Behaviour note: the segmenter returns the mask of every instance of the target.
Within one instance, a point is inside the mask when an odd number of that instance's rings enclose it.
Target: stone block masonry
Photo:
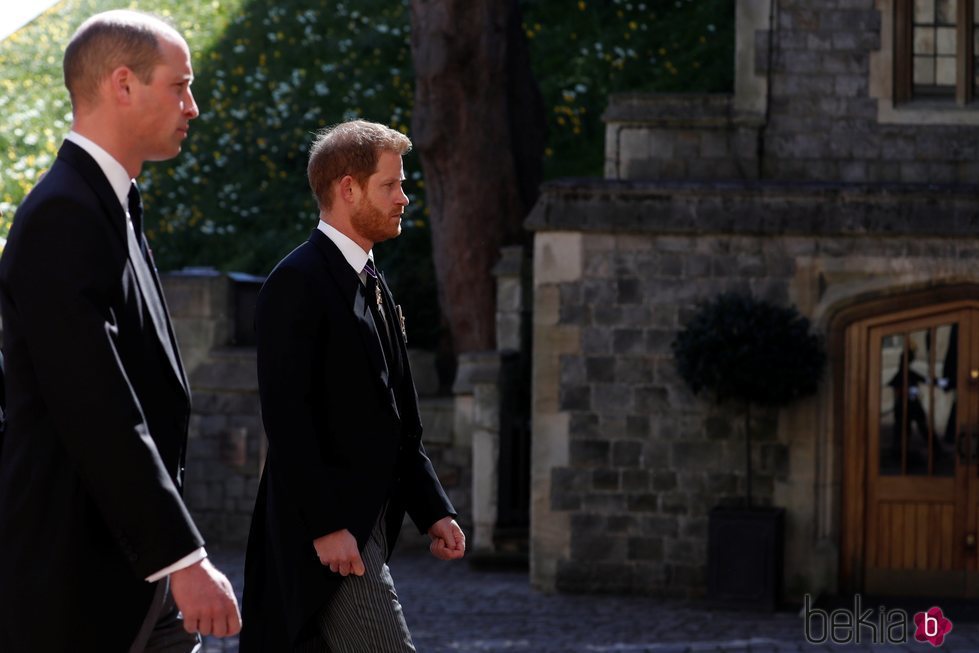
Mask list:
[[[714,505],[738,502],[745,493],[743,417],[736,406],[719,406],[692,394],[676,373],[670,344],[699,303],[725,291],[745,291],[781,304],[793,303],[821,329],[831,306],[885,283],[905,288],[929,279],[977,279],[974,226],[979,216],[979,188],[863,187],[844,184],[771,182],[709,183],[581,181],[548,184],[526,225],[535,231],[534,436],[531,555],[533,583],[542,589],[629,592],[696,598],[705,592],[707,515]],[[786,506],[790,520],[785,562],[797,579],[820,574],[811,558],[814,516],[820,507],[813,497],[815,466],[810,444],[820,437],[817,421],[797,418],[812,407],[810,403],[780,411],[755,409],[753,416],[753,493],[757,504]]]

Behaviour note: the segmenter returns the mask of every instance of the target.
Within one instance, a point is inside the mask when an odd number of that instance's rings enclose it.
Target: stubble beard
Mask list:
[[[354,229],[364,238],[373,243],[378,243],[399,236],[401,231],[400,221],[396,226],[392,226],[392,218],[379,209],[364,196],[358,204],[351,216],[351,223]]]

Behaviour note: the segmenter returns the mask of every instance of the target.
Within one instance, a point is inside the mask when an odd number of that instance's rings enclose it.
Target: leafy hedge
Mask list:
[[[193,88],[201,113],[179,158],[147,166],[141,179],[156,259],[163,270],[198,265],[263,274],[315,227],[316,211],[305,180],[306,151],[317,128],[357,116],[377,120],[409,132],[414,82],[410,57],[410,0],[275,0],[216,0],[190,3],[179,0],[141,0],[129,6],[170,16],[192,47],[196,77]],[[535,72],[550,113],[545,169],[548,176],[602,175],[604,126],[600,119],[610,92],[629,90],[672,91],[727,91],[733,86],[733,0],[687,0],[644,2],[593,0],[569,0],[523,0],[521,4]],[[0,164],[2,168],[0,236],[6,234],[13,211],[51,160],[70,122],[70,109],[59,69],[64,44],[80,22],[95,12],[120,6],[116,0],[63,0],[38,20],[0,44]],[[404,305],[414,306],[416,345],[433,345],[439,329],[422,175],[418,158],[410,154],[405,161],[409,204],[402,238],[378,246],[378,258]]]

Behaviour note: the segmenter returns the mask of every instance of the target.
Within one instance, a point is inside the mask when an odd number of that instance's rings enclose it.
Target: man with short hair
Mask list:
[[[66,651],[198,651],[201,634],[232,635],[241,628],[237,604],[228,580],[208,562],[203,541],[181,497],[190,402],[189,389],[152,257],[142,232],[142,208],[134,181],[145,162],[176,157],[198,111],[190,90],[193,74],[187,43],[172,27],[154,16],[130,11],[111,11],[94,16],[80,26],[65,50],[64,72],[73,107],[73,125],[52,167],[18,209],[0,263],[0,307],[2,311],[7,389],[7,428],[0,452],[0,650],[62,653]]]
[[[311,147],[307,176],[320,209],[320,221],[310,237],[277,265],[260,291],[256,314],[259,385],[269,449],[252,523],[246,559],[241,653],[301,651],[340,653],[402,653],[415,651],[386,563],[394,546],[406,511],[421,532],[430,534],[432,554],[443,560],[462,558],[466,540],[421,441],[422,426],[406,350],[405,321],[382,276],[373,265],[373,244],[398,236],[405,205],[402,157],[411,147],[405,135],[377,123],[352,120],[321,132]]]

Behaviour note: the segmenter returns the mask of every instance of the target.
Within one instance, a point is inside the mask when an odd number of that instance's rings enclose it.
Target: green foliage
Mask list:
[[[696,394],[705,389],[719,401],[731,400],[764,406],[781,406],[815,392],[825,363],[825,357],[821,337],[809,332],[809,321],[793,307],[782,307],[741,294],[725,293],[702,305],[673,342],[673,350],[679,374]]]
[[[545,162],[545,177],[603,176],[604,124],[601,119],[611,93],[631,91],[666,92],[732,92],[734,81],[734,0],[525,0],[521,1],[525,31],[530,43],[532,64],[549,114],[549,140]]]
[[[148,229],[159,265],[167,270],[187,265],[216,265],[222,269],[266,274],[282,256],[308,237],[319,217],[306,180],[307,151],[318,129],[347,119],[362,118],[381,122],[408,133],[413,95],[408,0],[367,0],[314,3],[245,0],[222,37],[196,56],[194,93],[201,111],[184,152],[178,158],[149,167],[142,183],[150,215],[158,218]],[[439,337],[440,323],[420,162],[414,153],[405,157],[405,190],[411,201],[406,210],[402,237],[376,247],[376,257],[412,323],[412,346],[434,347]]]
[[[71,123],[71,107],[63,81],[61,65],[64,47],[77,27],[92,14],[111,9],[127,8],[149,10],[167,18],[181,31],[194,51],[204,50],[222,32],[240,5],[242,0],[226,0],[201,3],[182,0],[158,0],[125,3],[118,0],[64,0],[52,7],[36,20],[0,42],[0,178],[0,210],[5,215],[0,222],[0,236],[6,236],[16,208],[44,170],[50,166]]]
[[[407,133],[412,95],[407,1],[361,0],[355,3],[326,2],[313,9],[312,3],[245,0],[228,29],[208,51],[197,54],[194,91],[201,112],[182,156],[149,168],[144,184],[148,206],[163,208],[148,214],[162,217],[149,231],[158,233],[157,259],[164,269],[189,264],[217,263],[222,268],[264,274],[315,227],[318,213],[306,181],[307,150],[318,128],[359,116],[391,125]],[[406,213],[406,230],[420,226],[424,218],[420,196],[420,165],[411,154],[406,161],[406,191],[412,200]]]
[[[126,6],[169,16],[191,45],[196,76],[193,90],[201,111],[182,154],[174,160],[147,165],[141,180],[154,254],[162,270],[197,264],[263,275],[315,227],[317,214],[305,178],[306,152],[316,130],[356,116],[387,123],[407,133],[412,111],[413,75],[410,58],[410,0],[193,0],[131,0]],[[622,0],[521,0],[535,73],[550,114],[550,139],[545,162],[547,176],[601,175],[604,133],[600,117],[611,91],[724,91],[732,88],[733,0],[626,2]],[[5,235],[15,208],[51,162],[70,123],[70,105],[60,77],[63,47],[78,24],[93,13],[121,6],[118,0],[63,0],[33,23],[0,43],[0,211],[0,236]],[[402,238],[378,246],[378,261],[413,322],[414,345],[434,346],[440,330],[423,182],[418,157],[409,154],[405,162],[409,204]]]

